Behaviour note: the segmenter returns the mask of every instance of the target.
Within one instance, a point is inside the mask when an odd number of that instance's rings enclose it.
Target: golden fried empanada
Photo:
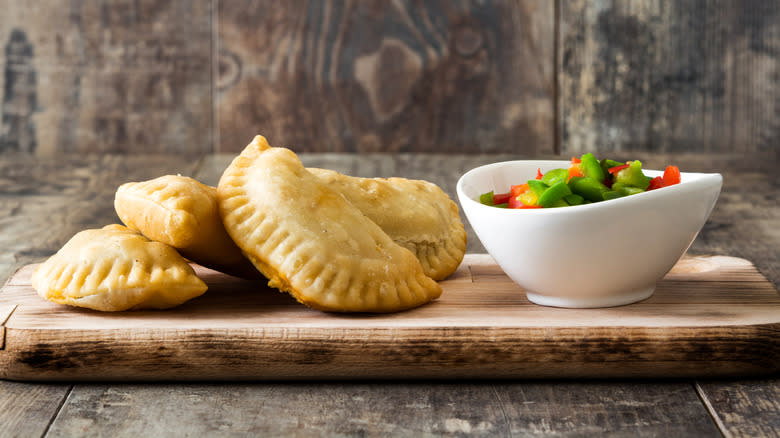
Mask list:
[[[41,296],[53,302],[104,311],[120,311],[132,309],[162,309],[176,306],[204,293],[208,287],[196,275],[184,258],[171,247],[165,244],[151,241],[138,232],[119,225],[109,225],[101,229],[86,230],[76,234],[55,254],[38,267],[32,277],[32,285]]]
[[[462,261],[466,250],[466,232],[460,219],[457,206],[441,188],[434,184],[426,181],[401,178],[363,178],[347,176],[331,170],[306,168],[323,181],[332,189],[340,193],[374,222],[397,243],[405,247],[417,256],[426,275],[436,280],[442,280],[454,272]]]
[[[225,230],[220,218],[217,204],[216,189],[189,177],[167,175],[144,182],[132,182],[121,185],[117,190],[114,203],[116,212],[123,223],[132,229],[137,230],[150,239],[173,246],[185,257],[201,265],[223,272],[245,278],[258,279],[263,277],[244,256]]]
[[[342,196],[306,170],[292,151],[282,148],[271,148],[263,137],[257,136],[230,165],[223,174],[218,187],[219,206],[225,227],[233,239],[261,272],[270,279],[269,285],[290,293],[300,302],[318,310],[348,312],[390,312],[416,307],[441,295],[441,286],[424,274],[419,262],[411,252],[395,243],[382,230]]]

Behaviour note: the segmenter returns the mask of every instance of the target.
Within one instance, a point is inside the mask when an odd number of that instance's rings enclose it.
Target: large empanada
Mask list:
[[[38,267],[32,277],[32,285],[41,296],[53,302],[104,311],[121,311],[131,309],[162,309],[176,306],[204,293],[208,287],[197,276],[181,255],[168,245],[151,241],[139,233],[119,225],[109,225],[101,229],[86,230],[76,234],[55,254]]]
[[[139,231],[150,239],[173,246],[185,257],[201,265],[223,272],[245,278],[258,279],[263,277],[244,256],[225,230],[220,218],[217,204],[216,189],[201,183],[192,178],[174,175],[167,175],[147,181],[125,183],[118,188],[115,197],[115,209],[122,222],[130,228]]]
[[[426,275],[436,280],[444,279],[455,271],[463,259],[466,249],[466,233],[459,216],[458,207],[440,187],[427,181],[399,178],[363,178],[347,176],[331,170],[312,168],[307,169],[334,190],[340,193],[374,222],[397,243],[412,251],[418,258]]]
[[[386,233],[343,197],[306,170],[292,151],[282,148],[271,148],[264,137],[257,136],[224,172],[218,186],[219,207],[225,227],[233,239],[260,271],[270,279],[269,285],[288,292],[301,302],[315,309],[345,312],[390,312],[416,307],[441,295],[441,286],[424,274],[419,262],[411,252],[392,241]]]

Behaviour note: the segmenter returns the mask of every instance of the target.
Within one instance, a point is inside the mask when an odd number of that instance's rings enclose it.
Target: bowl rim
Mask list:
[[[714,184],[718,186],[719,192],[722,187],[722,175],[717,173],[681,172],[683,182],[658,190],[647,191],[633,195],[604,201],[559,208],[510,209],[506,208],[499,208],[485,205],[467,195],[463,187],[468,179],[476,173],[484,171],[492,167],[503,167],[515,164],[535,164],[556,165],[560,164],[564,167],[572,162],[568,160],[508,160],[483,165],[470,169],[459,178],[456,185],[456,190],[461,204],[468,203],[479,208],[491,209],[499,214],[565,214],[573,209],[580,211],[608,206],[614,207],[633,204],[638,201],[654,199],[684,190],[694,189],[699,187],[704,188]],[[642,168],[643,172],[658,173],[662,174],[663,170],[647,169]],[[685,175],[690,176],[698,177],[691,181],[684,181]]]

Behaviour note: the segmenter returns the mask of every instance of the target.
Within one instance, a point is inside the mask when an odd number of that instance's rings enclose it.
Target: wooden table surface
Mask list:
[[[780,380],[773,378],[754,380],[608,380],[600,381],[369,381],[253,383],[126,384],[121,382],[98,384],[67,383],[45,384],[0,381],[0,436],[318,436],[450,436],[455,435],[522,436],[553,435],[584,436],[780,436]],[[4,281],[20,266],[47,258],[78,231],[118,221],[112,207],[114,191],[120,183],[147,179],[170,173],[182,173],[214,185],[232,155],[181,157],[145,155],[58,157],[42,161],[29,156],[0,156],[0,280]],[[718,171],[724,175],[724,189],[710,219],[688,252],[748,258],[776,287],[780,282],[780,205],[776,155],[762,161],[733,155],[638,156],[651,169],[672,161],[686,171]],[[359,176],[402,176],[427,179],[438,184],[454,197],[456,177],[479,164],[522,157],[503,155],[359,155],[311,154],[302,156],[305,165],[328,168]],[[469,252],[485,252],[468,224]]]

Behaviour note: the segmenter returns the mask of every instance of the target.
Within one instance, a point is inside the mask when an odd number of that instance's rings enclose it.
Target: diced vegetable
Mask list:
[[[641,162],[636,160],[623,163],[609,159],[597,160],[592,153],[585,153],[580,158],[572,157],[570,167],[550,170],[544,173],[538,168],[535,178],[521,184],[511,186],[509,192],[496,194],[492,191],[480,195],[479,202],[491,206],[513,209],[549,208],[581,205],[610,200],[641,193],[648,190],[654,190],[681,182],[681,174],[676,166],[667,166],[662,176],[651,178],[644,175]]]
[[[510,197],[511,197],[511,193],[504,193],[502,194],[494,194],[493,197],[493,203],[496,205],[507,203]]]
[[[548,187],[549,186],[542,181],[538,180],[529,180],[527,184],[528,184],[532,192],[534,192],[537,196],[541,196]]]
[[[486,205],[490,206],[494,206],[495,205],[493,201],[494,195],[493,191],[489,191],[491,192],[484,193],[480,195],[479,200],[480,203]]]
[[[570,181],[570,187],[572,192],[577,194],[588,200],[595,202],[604,201],[604,193],[610,191],[610,189],[598,181],[590,177],[582,177],[580,178],[573,178]]]
[[[664,172],[663,177],[664,186],[667,186],[681,183],[681,175],[679,170],[677,166],[671,166],[667,166]]]
[[[544,174],[544,175],[541,181],[551,187],[557,183],[561,181],[566,182],[568,178],[569,174],[568,169],[554,169]]]
[[[624,165],[619,165],[617,166],[608,168],[608,172],[614,175],[618,173],[621,170],[629,167],[629,164],[622,164]]]
[[[628,166],[618,171],[615,175],[615,183],[619,183],[628,186],[640,188],[645,191],[649,184],[649,178],[644,175],[642,171],[642,165],[640,161],[636,160],[628,163]]]
[[[565,196],[572,194],[572,193],[564,179],[551,186],[540,195],[537,204],[544,208],[552,207],[559,203],[563,198]]]
[[[580,166],[582,172],[585,177],[589,177],[595,180],[600,183],[604,181],[605,175],[603,171],[599,162],[592,153],[586,153],[581,157],[581,161]]]
[[[664,184],[662,176],[658,176],[650,180],[647,190],[653,190],[655,189],[664,187]]]
[[[572,193],[568,195],[564,196],[564,200],[570,205],[579,205],[583,203],[585,201],[583,197],[577,194]]]

